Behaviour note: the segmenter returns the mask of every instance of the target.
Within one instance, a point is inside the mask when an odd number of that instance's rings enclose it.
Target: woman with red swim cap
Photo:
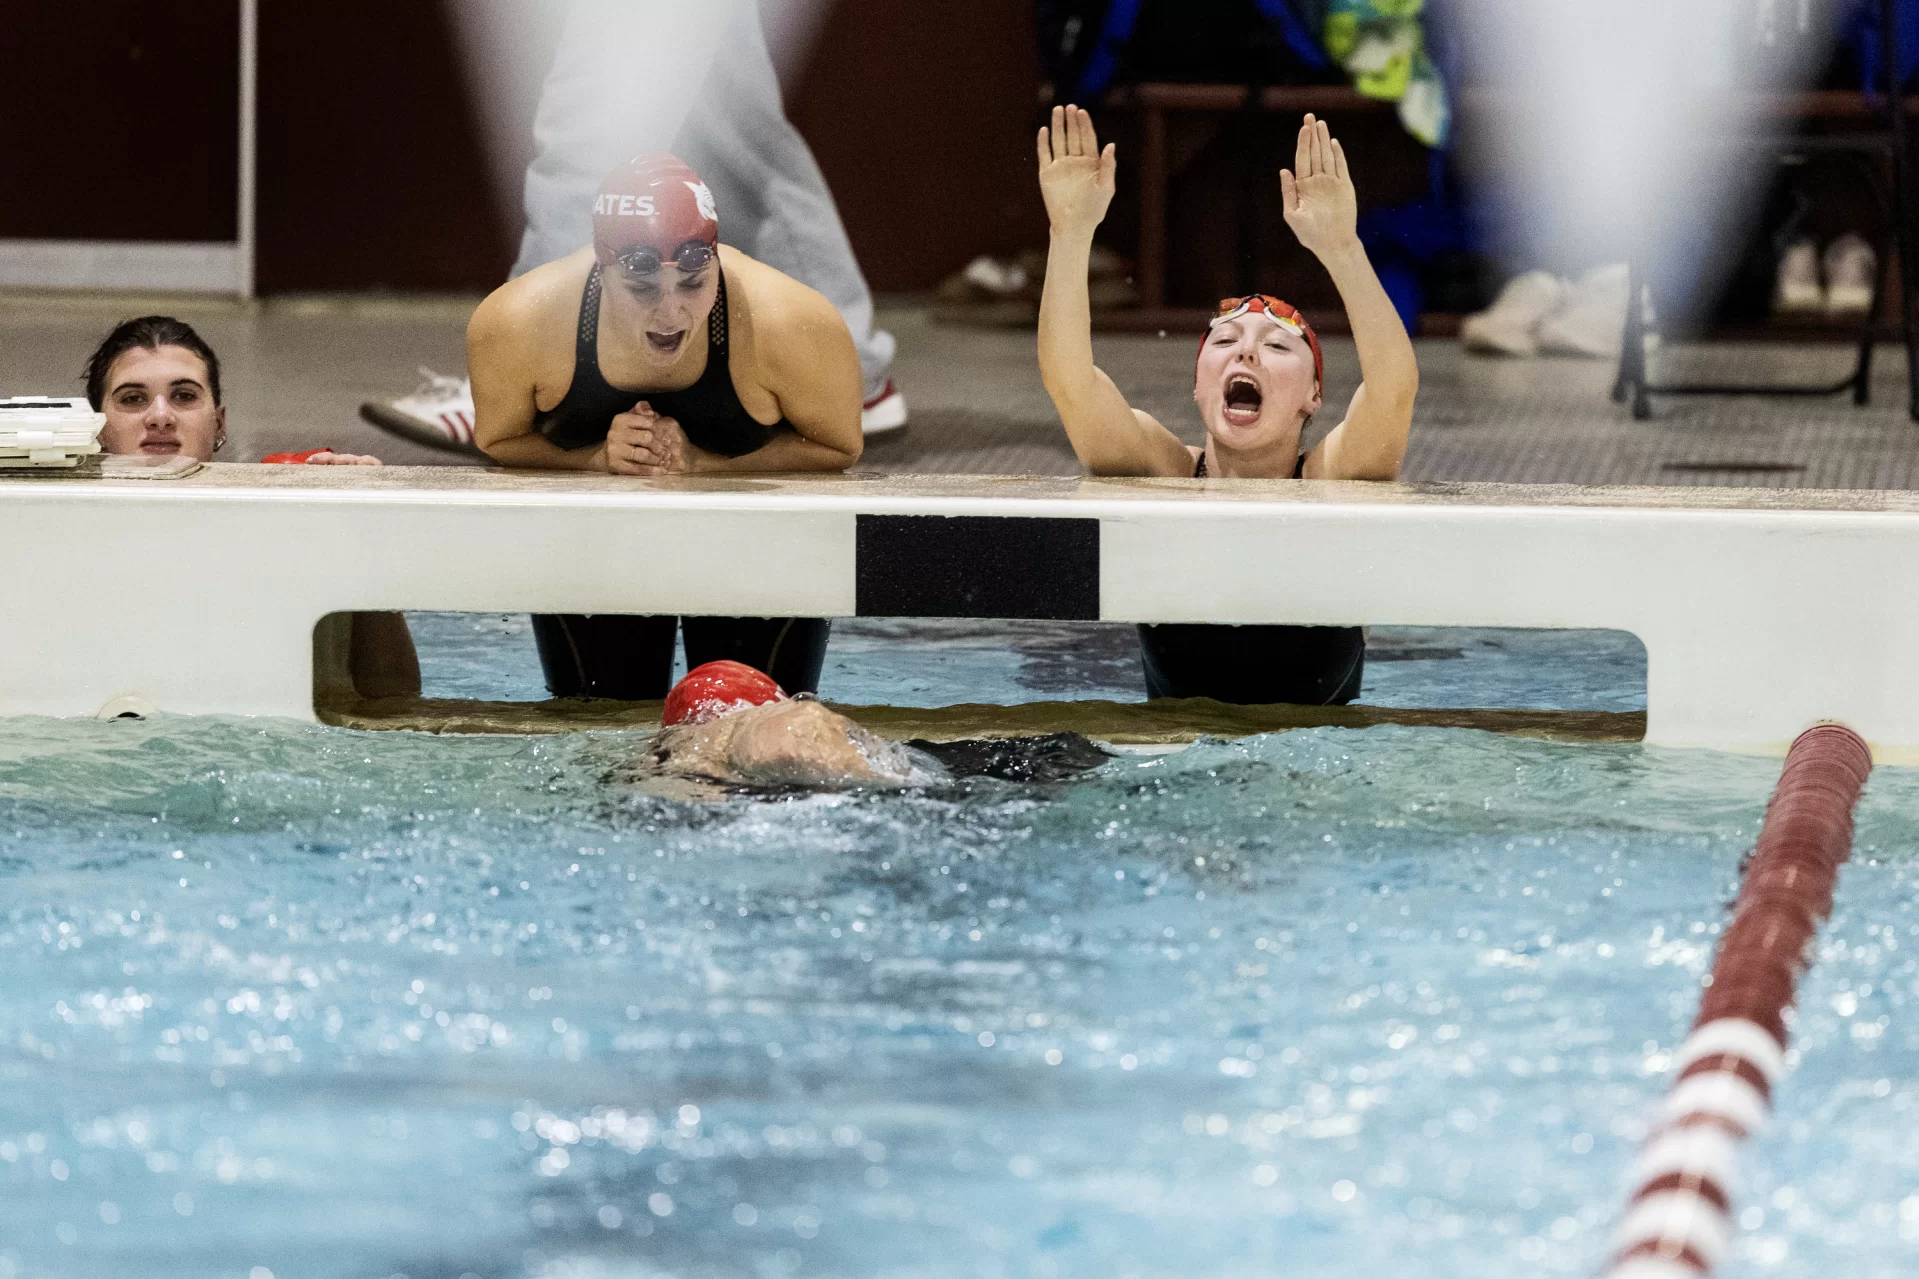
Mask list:
[[[700,176],[672,154],[654,153],[634,157],[604,178],[593,206],[593,243],[504,284],[480,305],[468,328],[477,446],[505,466],[590,471],[653,477],[701,473],[841,471],[861,455],[863,380],[852,337],[838,311],[818,292],[718,241],[719,210]],[[549,688],[556,695],[649,700],[664,695],[672,664],[675,618],[536,616],[535,629]],[[731,658],[768,670],[790,689],[816,689],[828,628],[818,619],[706,619],[685,622],[689,662]]]
[[[1412,343],[1358,240],[1356,196],[1343,149],[1324,123],[1307,114],[1298,135],[1295,169],[1280,173],[1286,222],[1331,275],[1345,305],[1364,377],[1343,420],[1309,450],[1301,438],[1323,399],[1323,359],[1317,337],[1298,310],[1266,294],[1223,300],[1199,346],[1193,395],[1205,425],[1205,444],[1191,447],[1150,414],[1132,407],[1093,359],[1087,275],[1093,236],[1115,191],[1115,147],[1100,147],[1089,112],[1070,106],[1057,109],[1037,140],[1040,183],[1051,223],[1051,243],[1039,324],[1039,357],[1043,380],[1081,463],[1094,475],[1238,479],[1395,480],[1408,437],[1419,377]],[[1165,625],[1139,628],[1149,697],[1209,697],[1236,703],[1344,704],[1359,693],[1365,639],[1359,628]]]

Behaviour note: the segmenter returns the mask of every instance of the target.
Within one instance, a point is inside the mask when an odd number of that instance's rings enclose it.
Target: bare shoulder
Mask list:
[[[539,267],[498,287],[481,302],[468,323],[469,343],[495,345],[523,342],[528,335],[550,335],[556,322],[569,341],[586,278],[593,262],[592,250],[588,248]]]
[[[837,309],[820,293],[792,277],[725,245],[720,251],[729,291],[729,307],[737,307],[748,338],[771,338],[760,347],[766,358],[784,365],[810,363],[825,344],[844,342],[850,345],[850,335]]]

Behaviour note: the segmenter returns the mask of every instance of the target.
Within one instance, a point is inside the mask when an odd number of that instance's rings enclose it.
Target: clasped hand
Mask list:
[[[634,475],[661,475],[686,473],[694,470],[699,451],[690,444],[677,420],[657,414],[646,401],[639,401],[631,411],[616,416],[610,423],[604,449],[605,469],[613,474]]]

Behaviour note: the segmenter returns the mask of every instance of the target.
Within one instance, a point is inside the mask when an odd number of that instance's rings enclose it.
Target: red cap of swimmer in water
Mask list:
[[[662,716],[665,725],[706,723],[736,710],[786,700],[786,694],[774,680],[756,669],[735,661],[722,660],[705,663],[689,672],[667,695]]]
[[[1223,299],[1218,303],[1215,316],[1210,322],[1208,332],[1222,324],[1255,313],[1268,315],[1284,327],[1305,339],[1313,355],[1316,382],[1323,386],[1323,352],[1314,330],[1297,308],[1271,295],[1255,294],[1242,297]],[[1203,354],[1206,338],[1202,337],[1200,349]]]
[[[630,160],[605,177],[593,207],[594,245],[598,261],[606,268],[619,267],[633,274],[649,275],[670,261],[685,270],[696,270],[710,261],[718,241],[718,215],[713,195],[696,172],[677,157],[666,153],[646,153]]]

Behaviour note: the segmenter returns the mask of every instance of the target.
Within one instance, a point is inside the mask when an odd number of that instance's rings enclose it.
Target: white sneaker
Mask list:
[[[908,410],[903,395],[890,378],[877,393],[863,405],[861,417],[863,436],[868,437],[889,433],[904,428],[908,420]]]
[[[1826,283],[1825,309],[1830,313],[1861,315],[1871,310],[1877,286],[1877,256],[1869,241],[1850,231],[1836,239],[1827,248],[1823,257]]]
[[[1540,325],[1563,305],[1568,288],[1565,282],[1545,271],[1535,270],[1516,277],[1506,284],[1488,309],[1467,317],[1462,324],[1461,337],[1466,350],[1471,352],[1530,357],[1537,353],[1537,331]]]
[[[474,448],[474,410],[470,380],[435,373],[423,366],[419,371],[424,381],[417,390],[388,404],[366,403],[361,406],[361,417],[371,424],[418,443],[458,452],[471,452]]]
[[[1791,242],[1781,257],[1778,265],[1773,296],[1774,314],[1802,314],[1821,311],[1827,306],[1826,294],[1820,283],[1818,254],[1813,242],[1805,237]]]
[[[1595,358],[1616,358],[1621,352],[1630,291],[1629,268],[1624,262],[1594,268],[1573,285],[1562,307],[1539,327],[1537,337],[1541,353]]]
[[[983,254],[972,260],[962,272],[963,279],[989,295],[1006,296],[1017,294],[1027,286],[1029,278],[1025,270],[1015,262],[998,260]]]

